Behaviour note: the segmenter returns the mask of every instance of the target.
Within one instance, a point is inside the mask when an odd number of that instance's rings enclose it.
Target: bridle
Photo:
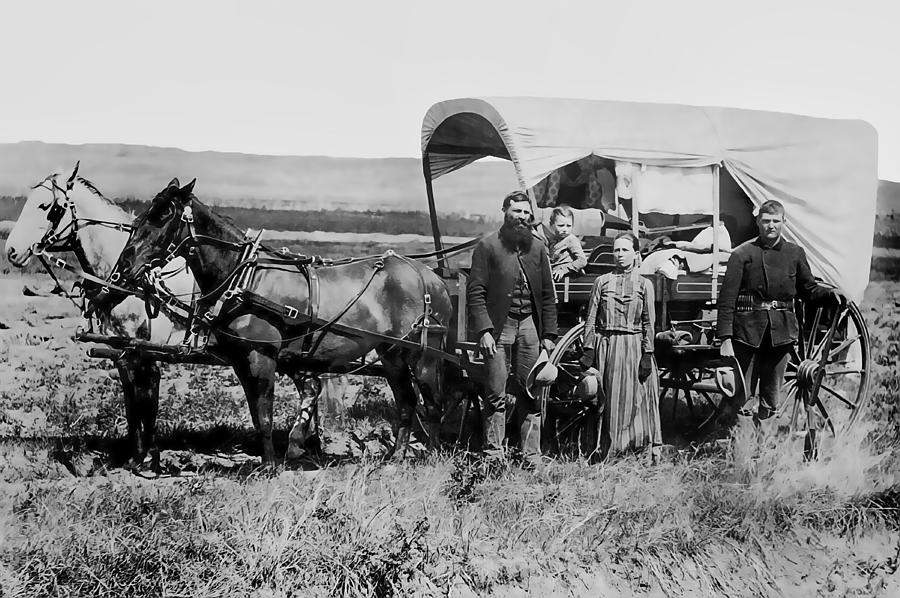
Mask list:
[[[110,275],[108,282],[125,286],[140,284],[141,277],[146,282],[153,282],[153,271],[168,264],[178,257],[190,258],[197,255],[201,245],[216,245],[234,251],[242,251],[253,243],[248,240],[241,242],[234,242],[199,234],[195,231],[192,204],[194,198],[192,194],[187,203],[183,203],[171,200],[170,210],[177,213],[180,207],[179,224],[169,235],[172,240],[168,243],[165,253],[162,257],[154,259],[151,265],[147,264],[133,276],[126,277],[116,268]],[[138,225],[134,225],[131,230],[130,243]],[[238,270],[244,265],[243,260],[234,270]],[[152,264],[162,265],[153,268]],[[183,234],[186,228],[188,233]]]
[[[75,202],[68,196],[77,181],[82,183],[102,199],[106,199],[90,182],[77,176],[78,164],[63,187],[58,183],[59,173],[54,173],[32,187],[32,189],[44,189],[50,192],[52,199],[46,211],[49,226],[41,239],[31,245],[29,250],[40,262],[59,288],[64,288],[54,271],[54,267],[70,271],[81,279],[74,286],[80,289],[83,301],[88,301],[86,284],[90,284],[94,288],[102,288],[105,281],[97,276],[87,257],[85,250],[78,236],[83,227],[92,225],[101,226],[124,232],[131,232],[133,226],[128,223],[79,217]],[[53,254],[70,251],[75,254],[81,270],[72,267],[63,259]],[[79,306],[68,292],[68,297],[84,315],[89,316],[91,310],[86,303]],[[61,223],[68,213],[69,221],[60,229]]]
[[[131,224],[127,223],[86,218],[79,218],[75,204],[69,197],[69,192],[73,189],[75,181],[80,180],[74,175],[68,179],[64,188],[57,183],[58,174],[51,175],[36,185],[32,189],[44,188],[52,194],[52,200],[47,212],[47,219],[50,225],[42,238],[31,246],[32,253],[39,256],[51,252],[73,251],[81,257],[85,252],[78,238],[78,234],[82,226],[98,225],[124,232],[130,232],[132,228]],[[60,224],[68,212],[69,222],[60,230]],[[88,265],[83,261],[82,267]]]

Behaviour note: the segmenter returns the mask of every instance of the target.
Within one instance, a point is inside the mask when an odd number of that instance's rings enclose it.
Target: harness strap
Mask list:
[[[314,268],[304,268],[306,274],[308,285],[308,305],[307,314],[310,323],[314,322],[318,319],[319,299],[319,280],[317,270]],[[311,356],[313,351],[314,339],[314,335],[311,334],[304,337],[301,350],[301,354],[305,356]]]
[[[422,259],[436,257],[446,257],[453,254],[462,252],[471,247],[475,246],[484,236],[479,236],[463,243],[443,249],[425,253],[415,254],[411,254],[404,256],[413,259]]]
[[[217,299],[215,303],[203,317],[207,323],[211,323],[218,318],[225,304],[235,296],[241,294],[249,284],[251,280],[256,267],[256,255],[258,251],[262,230],[258,234],[253,243],[244,246],[239,264],[232,274],[228,288]],[[191,235],[193,238],[193,231],[191,227]],[[192,217],[189,222],[193,222]]]
[[[325,336],[338,320],[344,316],[350,309],[362,296],[369,287],[375,277],[384,267],[384,261],[380,259],[374,263],[373,271],[369,278],[359,291],[345,307],[334,317],[319,328],[319,334],[309,348],[306,357],[312,357],[321,343]],[[317,321],[318,317],[311,321],[313,322]]]

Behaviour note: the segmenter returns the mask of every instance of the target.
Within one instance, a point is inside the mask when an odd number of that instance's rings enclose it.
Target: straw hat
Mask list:
[[[558,373],[557,367],[549,361],[549,356],[546,350],[542,350],[537,360],[527,376],[525,385],[527,394],[532,399],[536,399],[532,390],[539,386],[544,387],[553,384],[556,380]]]

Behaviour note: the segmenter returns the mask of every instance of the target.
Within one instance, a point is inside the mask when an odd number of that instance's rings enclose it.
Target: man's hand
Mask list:
[[[556,345],[554,341],[550,339],[544,339],[541,341],[541,345],[548,353],[552,353]]]
[[[558,267],[553,269],[552,274],[552,278],[554,282],[558,282],[562,280],[568,272],[568,269],[564,267]]]
[[[734,357],[735,355],[731,338],[723,339],[720,349],[720,355],[723,357]]]
[[[492,357],[496,351],[496,344],[491,331],[484,332],[479,341],[479,349],[482,355]]]
[[[646,381],[652,372],[652,353],[643,353],[639,364],[638,373],[639,381],[642,383]]]

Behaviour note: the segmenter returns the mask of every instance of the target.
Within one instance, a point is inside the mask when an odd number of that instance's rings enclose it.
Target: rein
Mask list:
[[[186,321],[191,311],[191,307],[161,285],[154,285],[154,292],[150,294],[116,285],[112,281],[98,277],[91,267],[78,236],[81,229],[87,226],[100,226],[129,233],[134,229],[130,223],[79,217],[75,204],[68,196],[76,180],[81,181],[92,193],[109,202],[87,179],[77,178],[73,175],[64,188],[58,185],[54,175],[31,188],[44,188],[52,193],[52,203],[48,210],[47,217],[50,227],[41,240],[31,245],[31,251],[38,259],[59,288],[64,288],[53,267],[68,271],[76,275],[80,280],[75,286],[79,287],[82,301],[80,306],[67,291],[66,296],[86,318],[91,315],[85,302],[86,298],[84,280],[100,287],[101,291],[110,289],[144,299],[148,315],[152,318],[156,316],[162,306],[171,319]],[[75,253],[81,268],[77,270],[53,253],[71,251]],[[61,229],[57,229],[67,211],[71,220]],[[159,304],[154,309],[151,305],[151,299],[157,299]]]
[[[364,295],[377,275],[384,267],[384,257],[395,256],[415,267],[415,262],[409,257],[400,256],[389,250],[385,255],[345,259],[337,261],[302,255],[289,255],[286,248],[276,251],[260,244],[261,230],[252,241],[248,231],[243,242],[231,241],[197,233],[194,224],[193,207],[188,204],[183,206],[178,227],[173,236],[173,240],[167,247],[163,263],[167,263],[184,253],[187,247],[187,257],[195,254],[197,248],[203,245],[214,245],[229,251],[241,251],[241,256],[237,263],[219,284],[193,301],[190,335],[185,337],[183,346],[190,347],[195,336],[200,338],[204,349],[211,331],[219,336],[247,342],[270,343],[272,339],[253,339],[227,332],[220,324],[226,316],[248,304],[250,313],[261,311],[279,318],[288,328],[296,325],[311,327],[299,335],[280,338],[280,344],[304,340],[301,356],[311,358],[328,332],[375,338],[392,344],[441,353],[444,358],[452,360],[456,358],[426,344],[429,330],[444,329],[440,322],[432,323],[431,296],[426,289],[424,297],[424,312],[414,323],[410,332],[399,338],[342,324],[338,322]],[[372,272],[354,295],[332,318],[325,320],[318,318],[318,277],[314,271],[319,267],[330,267],[355,263],[376,258]],[[309,287],[307,313],[301,314],[297,307],[278,303],[246,289],[257,267],[262,265],[294,267],[305,276]],[[463,251],[478,242],[477,238],[457,246],[413,257],[427,258]],[[411,342],[407,337],[418,330],[423,334],[419,343]],[[216,303],[204,313],[203,302],[214,298]],[[117,282],[121,277],[117,271],[110,275],[110,282]]]
[[[65,189],[57,184],[55,175],[32,187],[32,189],[42,188],[52,192],[52,202],[48,210],[47,219],[51,226],[42,238],[30,248],[34,254],[40,253],[45,249],[52,249],[58,251],[75,251],[75,246],[81,244],[77,242],[77,235],[82,225],[97,225],[110,228],[124,232],[131,232],[132,227],[131,223],[126,223],[88,218],[79,218],[74,202],[69,198],[68,193],[74,187],[75,173],[67,183]],[[76,179],[81,181],[100,198],[108,200],[91,184],[85,179]],[[57,229],[67,210],[70,216],[70,222],[60,230]],[[51,185],[47,186],[48,179]],[[62,195],[61,199],[57,192]]]

